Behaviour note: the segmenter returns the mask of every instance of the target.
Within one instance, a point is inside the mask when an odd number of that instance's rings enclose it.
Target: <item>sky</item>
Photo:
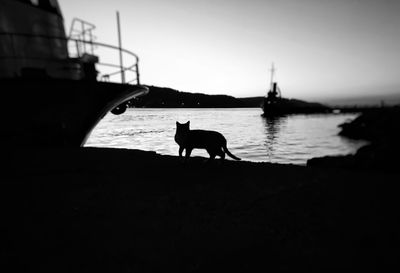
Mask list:
[[[59,0],[67,32],[74,17],[83,19],[96,25],[95,33],[99,42],[118,44],[116,10],[120,13],[123,47],[138,54],[142,84],[173,88],[181,91],[211,94],[223,94],[239,97],[264,96],[270,85],[270,67],[273,62],[276,68],[275,78],[284,97],[311,100],[320,100],[400,94],[400,0],[189,0],[90,0]]]

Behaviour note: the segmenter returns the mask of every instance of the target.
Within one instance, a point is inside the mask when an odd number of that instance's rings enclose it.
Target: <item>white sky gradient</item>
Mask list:
[[[96,33],[99,42],[117,44],[116,11],[120,11],[123,47],[138,54],[140,58],[141,80],[143,84],[169,87],[183,91],[210,94],[224,94],[240,97],[261,96],[266,94],[270,79],[269,67],[273,61],[277,69],[276,78],[284,96],[291,98],[320,100],[373,95],[400,94],[400,0],[190,0],[90,0],[59,0],[64,17],[67,32],[74,16],[93,23],[97,26]]]

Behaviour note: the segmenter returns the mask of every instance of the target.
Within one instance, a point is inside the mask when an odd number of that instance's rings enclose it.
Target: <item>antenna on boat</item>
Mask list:
[[[273,86],[273,80],[275,71],[275,67],[273,61],[272,64],[270,71],[271,71],[271,77],[270,86],[270,90],[272,90]]]
[[[119,55],[120,61],[121,77],[121,81],[124,85],[125,81],[125,73],[123,65],[122,47],[121,34],[120,20],[119,11],[116,12],[117,21],[118,37]]]

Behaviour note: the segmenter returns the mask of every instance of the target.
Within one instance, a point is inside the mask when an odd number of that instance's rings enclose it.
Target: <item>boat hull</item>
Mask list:
[[[309,114],[328,113],[332,111],[331,108],[326,106],[319,103],[312,103],[293,99],[279,98],[275,100],[271,101],[266,98],[262,105],[263,112],[263,116],[278,116],[296,114]]]
[[[147,93],[148,89],[143,86],[89,81],[38,79],[4,79],[0,81],[2,98],[0,138],[3,145],[32,146],[73,146],[78,147],[84,145],[92,130],[105,115],[114,108],[130,99]]]

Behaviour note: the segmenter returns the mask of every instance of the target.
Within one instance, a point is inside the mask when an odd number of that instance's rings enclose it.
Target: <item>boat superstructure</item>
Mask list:
[[[96,124],[110,111],[118,115],[124,112],[130,99],[147,94],[148,88],[140,84],[140,79],[137,55],[117,45],[110,45],[97,42],[94,35],[95,25],[75,17],[71,25],[69,36],[65,33],[63,17],[57,0],[0,0],[0,85],[3,104],[1,108],[2,124],[0,131],[0,139],[5,142],[21,145],[49,145],[82,146]],[[96,52],[107,52],[105,62]]]
[[[282,99],[280,89],[276,81],[274,81],[275,68],[273,62],[271,68],[271,73],[270,88],[265,97],[262,106],[264,113],[264,115],[273,115],[278,113],[280,109],[279,108]]]
[[[273,117],[294,114],[301,114],[324,113],[331,112],[330,108],[319,103],[312,103],[299,100],[295,99],[288,99],[282,97],[282,93],[279,87],[277,82],[274,78],[275,73],[276,69],[273,63],[271,69],[271,74],[270,87],[262,103],[263,116],[268,117]]]

